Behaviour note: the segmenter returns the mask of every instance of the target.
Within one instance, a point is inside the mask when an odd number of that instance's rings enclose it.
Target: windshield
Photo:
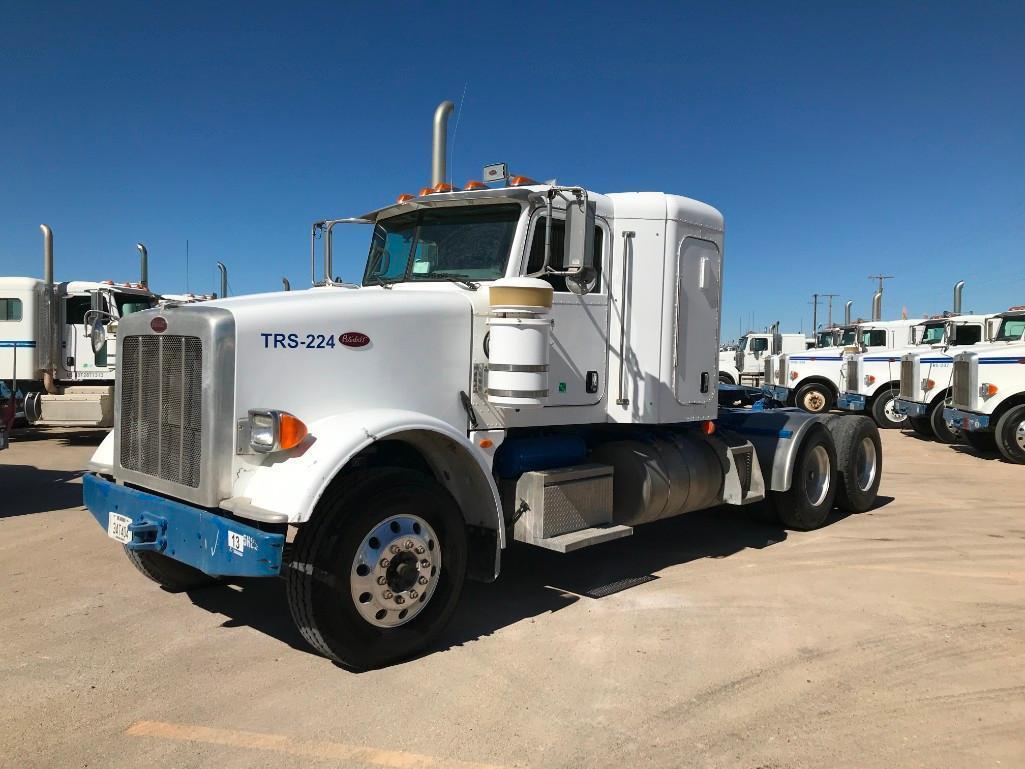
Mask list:
[[[842,330],[842,334],[840,344],[842,346],[846,346],[853,345],[855,342],[857,332],[854,328]]]
[[[747,349],[748,337],[745,336],[740,339],[738,344],[737,349],[742,350],[742,351]]]
[[[375,225],[363,283],[368,284],[409,281],[493,280],[504,276],[521,209],[519,205],[494,205],[420,210],[382,220]]]
[[[133,313],[151,309],[157,305],[157,299],[154,297],[150,297],[126,294],[115,294],[114,298],[118,311],[118,315],[122,318]]]
[[[997,335],[994,337],[994,341],[1016,341],[1020,339],[1025,331],[1025,317],[1008,317],[1002,319],[999,328]]]
[[[945,327],[946,323],[932,324],[926,325],[921,344],[937,344],[943,341]]]
[[[831,330],[827,331],[822,331],[818,332],[816,340],[816,348],[822,348],[830,347],[834,346],[835,340],[835,331]]]

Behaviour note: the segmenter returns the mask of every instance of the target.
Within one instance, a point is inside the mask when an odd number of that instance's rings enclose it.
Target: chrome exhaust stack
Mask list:
[[[958,315],[962,314],[962,297],[965,284],[965,280],[959,280],[954,286],[953,313],[954,315]]]
[[[872,302],[872,321],[880,321],[882,312],[882,291],[878,291],[873,295]]]
[[[844,325],[850,325],[852,312],[853,300],[848,300],[845,305]]]
[[[145,245],[137,242],[136,247],[140,254],[140,283],[142,287],[148,289],[148,253]]]
[[[51,228],[45,224],[41,224],[40,229],[43,235],[43,252],[44,264],[43,279],[45,284],[43,301],[45,321],[40,330],[43,354],[39,364],[43,371],[43,381],[46,392],[52,394],[57,393],[56,376],[56,367],[59,330],[57,320],[57,306],[54,294],[54,278],[53,235]]]
[[[439,104],[435,111],[433,125],[432,162],[431,187],[445,181],[447,169],[447,129],[449,117],[454,109],[454,103],[447,100]]]
[[[287,277],[283,277],[282,281],[283,291],[291,291],[290,281]]]
[[[220,274],[220,298],[226,298],[228,294],[227,273],[227,268],[222,262],[218,261],[216,264]]]

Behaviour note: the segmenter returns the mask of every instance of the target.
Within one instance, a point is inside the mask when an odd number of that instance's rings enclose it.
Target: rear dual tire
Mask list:
[[[829,431],[821,425],[813,425],[804,438],[795,463],[790,487],[787,491],[777,492],[770,491],[764,503],[752,512],[753,516],[762,522],[779,522],[786,528],[803,531],[815,529],[823,525],[830,515],[837,493],[837,452]]]

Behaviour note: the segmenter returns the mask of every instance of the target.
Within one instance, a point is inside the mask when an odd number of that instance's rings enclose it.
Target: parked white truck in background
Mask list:
[[[987,338],[987,315],[962,315],[961,316],[939,317],[921,321],[912,327],[910,344],[904,348],[872,352],[845,353],[842,361],[844,390],[838,400],[838,407],[850,411],[869,413],[878,426],[885,428],[901,428],[910,418],[897,402],[901,385],[901,359],[907,354],[930,352],[934,356],[942,357],[941,349],[953,346],[971,346]],[[921,432],[922,424],[916,421],[916,430]]]
[[[86,506],[143,573],[171,590],[194,587],[226,575],[285,576],[292,615],[306,640],[324,655],[361,669],[412,655],[434,642],[455,608],[465,577],[490,582],[499,574],[501,553],[511,539],[562,552],[631,535],[636,525],[722,504],[755,506],[789,527],[807,529],[822,525],[834,504],[861,511],[873,504],[882,468],[878,430],[864,417],[825,420],[796,411],[719,410],[716,390],[723,237],[722,215],[702,202],[663,193],[602,194],[515,177],[499,189],[475,181],[456,191],[445,183],[443,134],[450,102],[435,114],[434,186],[358,218],[316,222],[312,233],[324,241],[324,275],[311,290],[246,296],[137,314],[122,322],[115,428],[95,454],[83,482]],[[373,228],[361,286],[332,280],[332,231],[357,221]]]
[[[113,394],[117,352],[116,331],[118,323],[132,313],[155,307],[158,298],[147,289],[147,256],[141,243],[142,275],[139,284],[87,281],[53,282],[52,231],[45,225],[41,225],[44,239],[44,278],[0,277],[0,376],[15,393],[25,393],[24,410],[28,423],[53,426],[112,427],[114,414]]]
[[[741,337],[736,350],[732,352],[721,352],[719,359],[719,381],[723,383],[759,387],[763,381],[766,359],[773,355],[802,352],[807,349],[807,340],[804,334],[779,333],[778,325],[768,332],[749,332]]]
[[[867,352],[887,350],[906,345],[909,338],[909,328],[918,321],[912,320],[892,321],[865,321],[839,327],[835,335],[836,346],[817,349],[794,355],[780,355],[767,364],[767,372],[771,372],[773,383],[765,386],[766,393],[780,402],[791,404],[811,413],[824,413],[834,408],[844,387],[843,354],[847,352]]]
[[[998,315],[999,324],[990,343],[977,345],[953,356],[950,403],[944,410],[944,418],[950,427],[962,431],[962,438],[971,446],[982,451],[997,449],[1009,461],[1025,465],[1025,306],[1018,306]]]

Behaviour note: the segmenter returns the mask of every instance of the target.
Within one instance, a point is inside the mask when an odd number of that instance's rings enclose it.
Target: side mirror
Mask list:
[[[90,327],[90,343],[94,354],[99,353],[106,343],[106,328],[102,317],[98,314],[93,320]]]
[[[912,328],[912,343],[916,345],[920,344],[924,338],[925,332],[925,326],[916,326]]]
[[[586,195],[568,202],[566,213],[566,230],[563,269],[573,271],[589,269],[593,270],[594,252],[595,205],[587,200]]]

